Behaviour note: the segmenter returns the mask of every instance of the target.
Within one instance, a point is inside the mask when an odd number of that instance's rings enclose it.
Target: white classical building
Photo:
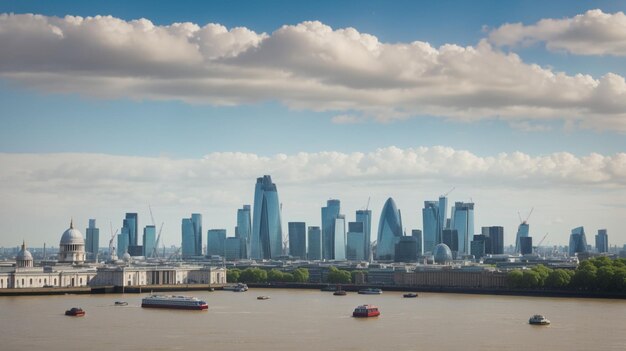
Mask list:
[[[226,284],[226,268],[218,267],[191,265],[172,266],[164,265],[153,265],[149,266],[111,266],[101,267],[97,269],[97,275],[90,285],[95,286],[120,286],[124,287],[131,286],[162,285],[193,284]]]

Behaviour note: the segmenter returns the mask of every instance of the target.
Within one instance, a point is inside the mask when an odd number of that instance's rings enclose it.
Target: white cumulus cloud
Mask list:
[[[489,33],[489,40],[496,45],[507,46],[528,45],[539,42],[544,42],[547,48],[554,51],[564,51],[581,55],[603,55],[626,56],[626,15],[622,12],[617,12],[613,14],[605,13],[601,10],[595,9],[570,18],[556,19],[543,19],[532,25],[525,25],[521,23],[506,24],[494,30]]]
[[[282,26],[270,34],[258,33],[246,28],[227,28],[219,24],[176,23],[162,26],[145,19],[128,21],[108,16],[85,17],[67,16],[62,18],[28,14],[0,14],[0,78],[46,92],[77,93],[94,97],[169,100],[218,105],[234,105],[264,101],[278,101],[292,108],[334,112],[337,116],[357,114],[366,119],[389,121],[419,115],[430,115],[466,121],[488,118],[507,120],[513,125],[527,126],[549,121],[559,121],[571,126],[626,132],[626,83],[623,77],[610,73],[601,77],[578,74],[570,75],[525,62],[517,55],[500,51],[484,40],[473,46],[444,45],[436,48],[423,41],[388,43],[382,42],[376,37],[353,28],[334,29],[318,21]],[[334,122],[346,122],[345,117]]]

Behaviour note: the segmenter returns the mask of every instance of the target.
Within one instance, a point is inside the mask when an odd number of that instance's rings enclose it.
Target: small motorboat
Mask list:
[[[343,290],[338,290],[334,292],[333,295],[338,296],[346,296],[347,294],[347,292]]]
[[[114,305],[117,306],[127,306],[128,304],[128,302],[124,301],[115,301]]]
[[[259,296],[258,295],[257,300],[266,300],[270,299],[270,296],[262,295],[264,296]]]
[[[380,311],[379,311],[377,306],[371,305],[365,304],[367,305],[361,305],[355,308],[353,312],[353,317],[375,317],[380,315]]]
[[[383,293],[383,291],[381,289],[377,288],[365,288],[367,289],[362,289],[358,291],[358,294],[374,295],[378,295]]]
[[[542,315],[533,315],[529,320],[529,324],[536,325],[549,325],[550,323],[550,322],[547,318]]]
[[[414,298],[418,297],[418,294],[416,293],[407,293],[403,294],[403,297],[406,298]]]
[[[85,312],[82,308],[78,307],[74,307],[69,310],[65,311],[65,315],[68,316],[77,316],[77,317],[86,315],[85,314]]]

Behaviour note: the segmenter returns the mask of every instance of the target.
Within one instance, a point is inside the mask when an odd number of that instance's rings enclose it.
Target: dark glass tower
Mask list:
[[[335,199],[327,200],[327,206],[321,208],[322,230],[322,255],[323,259],[331,260],[335,258],[335,228],[336,230],[335,219],[337,219],[340,213],[340,200]]]
[[[258,178],[256,183],[253,213],[253,228],[251,242],[251,258],[256,259],[269,259],[276,258],[282,254],[282,238],[281,215],[280,203],[278,197],[276,185],[272,181],[271,176],[267,175]]]
[[[288,225],[289,247],[289,252],[290,256],[301,259],[306,259],[306,226],[305,222],[289,222]]]

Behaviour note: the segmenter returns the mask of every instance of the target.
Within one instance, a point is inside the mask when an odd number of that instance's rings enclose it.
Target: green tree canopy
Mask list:
[[[228,269],[227,272],[227,282],[231,283],[235,283],[239,282],[240,274],[241,274],[241,270],[235,268],[233,269]]]
[[[545,281],[545,286],[549,288],[559,289],[563,289],[568,287],[570,283],[572,275],[573,275],[573,271],[567,271],[563,269],[557,269],[551,271]]]
[[[327,278],[327,283],[342,284],[347,284],[351,283],[351,273],[345,270],[340,270],[333,266],[329,267],[329,272]]]
[[[302,283],[310,281],[309,280],[309,273],[308,269],[304,268],[298,268],[293,271],[293,281]]]
[[[240,282],[249,283],[257,283],[266,282],[268,276],[266,271],[262,269],[258,268],[248,268],[241,272],[239,279]]]

